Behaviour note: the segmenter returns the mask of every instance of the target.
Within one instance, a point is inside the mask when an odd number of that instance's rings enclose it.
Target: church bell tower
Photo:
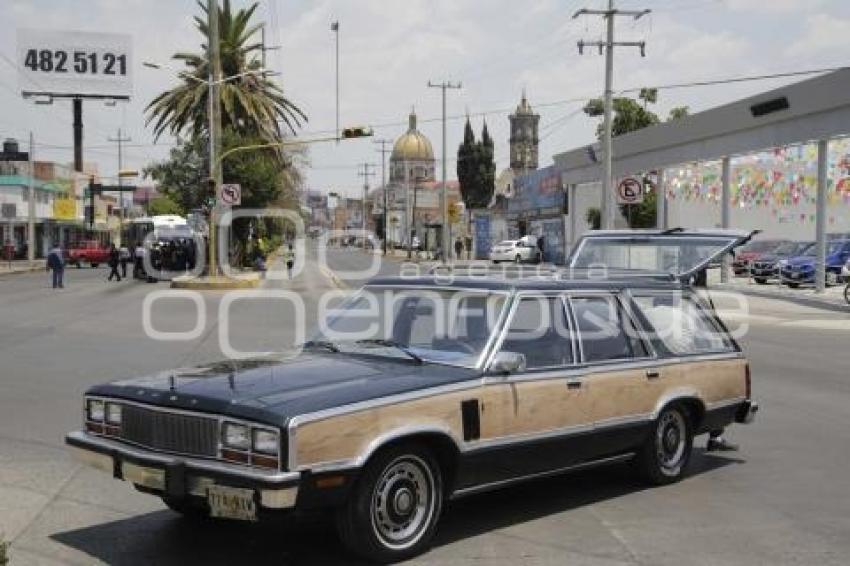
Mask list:
[[[539,140],[538,136],[539,114],[535,114],[527,100],[525,91],[523,88],[522,99],[515,112],[509,116],[510,124],[510,166],[516,174],[538,169],[538,152]]]

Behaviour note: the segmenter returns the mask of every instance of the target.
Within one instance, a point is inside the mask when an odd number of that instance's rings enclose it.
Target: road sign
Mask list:
[[[218,204],[224,206],[241,206],[241,186],[238,184],[221,184],[218,193]]]
[[[617,187],[617,196],[618,204],[636,204],[642,202],[644,196],[643,185],[640,179],[633,177],[626,177],[620,181]]]
[[[125,34],[57,31],[49,30],[19,29],[17,33],[17,62],[21,89],[34,93],[124,98],[129,98],[132,93],[132,36]]]

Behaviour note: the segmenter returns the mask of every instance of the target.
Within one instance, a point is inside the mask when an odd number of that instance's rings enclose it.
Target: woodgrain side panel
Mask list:
[[[540,433],[624,417],[649,415],[665,395],[674,395],[684,391],[692,391],[707,404],[743,397],[745,393],[744,368],[746,361],[742,359],[727,359],[665,365],[659,362],[660,378],[647,380],[645,368],[594,372],[581,377],[582,387],[576,391],[567,387],[568,377],[486,383],[478,387],[380,406],[298,425],[295,440],[296,463],[300,467],[357,459],[368,452],[372,443],[397,431],[422,429],[447,431],[459,445],[463,445],[461,401],[478,398],[480,407],[481,442],[512,436]]]

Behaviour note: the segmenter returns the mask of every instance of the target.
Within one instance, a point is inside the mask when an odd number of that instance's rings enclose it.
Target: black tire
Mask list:
[[[496,259],[492,260],[492,263],[494,264],[498,264],[501,262],[498,260],[494,260]]]
[[[209,512],[204,504],[196,502],[189,498],[176,498],[168,496],[161,496],[162,500],[168,508],[188,519],[195,520],[210,520]]]
[[[517,254],[515,258],[515,263],[518,264],[522,262],[522,259],[520,254]]]
[[[90,263],[90,267],[93,268],[97,268],[99,264],[97,263]]]
[[[441,470],[430,450],[417,444],[403,444],[388,448],[373,456],[364,469],[348,500],[337,512],[336,520],[338,533],[343,544],[354,553],[366,559],[382,563],[396,562],[416,555],[426,550],[436,529],[442,506],[443,490]]]
[[[648,482],[654,485],[665,485],[679,481],[684,475],[689,462],[693,443],[693,427],[688,413],[681,405],[671,405],[663,409],[653,424],[650,435],[641,448],[637,456],[636,463],[641,474]]]
[[[799,287],[799,283],[792,283],[788,282],[790,283],[785,283],[787,284],[789,288],[797,288]]]
[[[763,278],[754,278],[754,280],[757,284],[761,284],[762,285],[767,284],[767,279]]]
[[[850,283],[849,283],[845,286],[844,291],[844,296],[845,300],[849,305],[850,303]]]
[[[75,264],[75,267],[78,269],[82,268],[81,262],[79,261],[78,260]]]

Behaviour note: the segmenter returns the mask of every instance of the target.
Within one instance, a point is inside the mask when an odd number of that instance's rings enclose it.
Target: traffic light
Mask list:
[[[342,139],[350,139],[364,137],[369,137],[373,135],[373,131],[371,127],[363,126],[359,126],[353,127],[346,128],[342,130]]]

